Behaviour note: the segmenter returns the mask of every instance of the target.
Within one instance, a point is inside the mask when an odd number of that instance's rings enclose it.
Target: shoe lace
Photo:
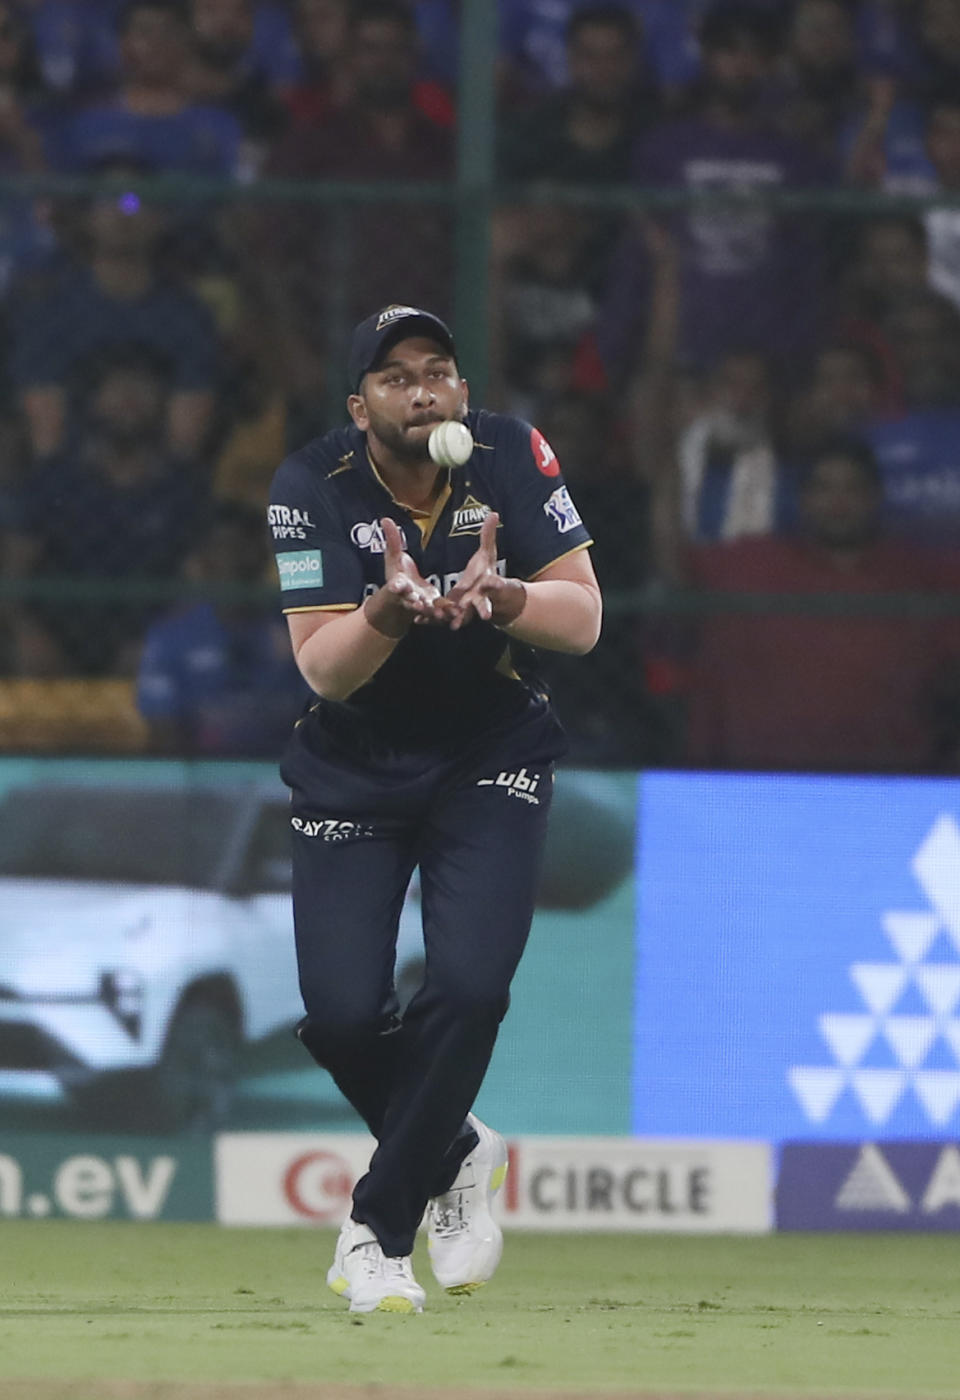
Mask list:
[[[439,1237],[456,1235],[467,1228],[464,1207],[464,1190],[453,1189],[430,1201],[434,1233]]]
[[[370,1279],[378,1275],[382,1264],[382,1256],[379,1244],[375,1241],[365,1241],[352,1248],[349,1256],[352,1262],[355,1262],[365,1278]]]
[[[410,1257],[403,1257],[383,1256],[383,1275],[388,1280],[392,1280],[409,1285],[415,1283]]]

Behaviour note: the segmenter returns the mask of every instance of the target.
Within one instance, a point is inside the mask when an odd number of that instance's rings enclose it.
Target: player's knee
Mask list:
[[[439,997],[452,1014],[459,1020],[480,1024],[498,1024],[506,1013],[509,1002],[509,991],[500,985],[475,976],[446,976],[435,990]]]
[[[347,1048],[362,1046],[380,1035],[385,1029],[385,1016],[382,1008],[368,1005],[326,1001],[312,1005],[308,1004],[308,1015],[297,1028],[298,1038],[317,1062],[324,1065],[331,1055]]]

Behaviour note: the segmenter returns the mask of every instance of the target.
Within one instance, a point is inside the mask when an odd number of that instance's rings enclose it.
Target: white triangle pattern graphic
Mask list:
[[[960,952],[960,826],[953,815],[944,813],[939,816],[914,857],[913,870],[924,892]]]
[[[937,1023],[933,1017],[907,1016],[891,1016],[883,1023],[883,1034],[901,1065],[911,1070],[923,1062],[937,1035]]]
[[[886,933],[903,963],[908,964],[917,963],[923,958],[939,930],[939,919],[933,914],[890,911],[883,916],[882,923]]]
[[[945,1126],[952,1117],[960,1100],[960,1072],[937,1070],[918,1071],[915,1077],[914,1086],[917,1094],[933,1122],[939,1126]]]
[[[845,1084],[845,1076],[841,1070],[830,1067],[800,1068],[790,1069],[789,1076],[790,1084],[801,1103],[809,1121],[820,1123],[828,1118]]]
[[[932,1012],[939,1017],[948,1017],[955,1011],[960,1000],[960,964],[929,964],[915,968],[914,980]]]
[[[858,1064],[875,1036],[877,1023],[874,1017],[860,1014],[851,1015],[825,1014],[819,1018],[818,1024],[821,1033],[839,1064],[848,1068]]]
[[[920,1107],[932,1127],[960,1126],[960,961],[923,962],[943,931],[960,955],[960,821],[951,813],[941,813],[923,838],[910,864],[914,875],[930,906],[928,910],[887,910],[880,918],[896,962],[855,962],[848,968],[850,980],[861,1000],[861,1010],[826,1011],[817,1018],[817,1027],[833,1062],[829,1064],[791,1066],[787,1081],[809,1123],[827,1123],[848,1087],[868,1123],[880,1129],[904,1101]],[[841,1190],[836,1203],[848,1209],[903,1209],[896,1201],[906,1196],[878,1148],[866,1145]],[[861,1063],[878,1039],[889,1048],[896,1065],[885,1069]],[[928,1014],[896,1014],[897,1003],[911,986],[928,1008]],[[933,1064],[944,1065],[943,1052],[957,1068],[924,1068],[933,1049],[942,1045]]]
[[[891,1010],[907,984],[907,971],[901,964],[872,964],[856,963],[850,967],[850,976],[867,1005],[875,1015],[882,1016]]]

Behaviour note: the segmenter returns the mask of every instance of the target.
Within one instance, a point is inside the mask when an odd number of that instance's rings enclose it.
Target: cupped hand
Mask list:
[[[450,615],[449,624],[454,631],[476,618],[502,626],[515,620],[524,606],[526,595],[524,586],[519,580],[503,578],[497,573],[497,533],[500,523],[498,512],[490,512],[482,523],[478,547],[462,573],[459,581],[447,596],[445,603]]]

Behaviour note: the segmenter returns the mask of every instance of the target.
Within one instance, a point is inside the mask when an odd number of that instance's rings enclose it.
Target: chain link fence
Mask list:
[[[960,240],[960,202],[765,186],[763,168],[743,171],[750,192],[672,190],[517,182],[498,187],[478,242],[470,192],[448,181],[272,178],[244,186],[110,169],[98,178],[9,180],[0,189],[0,226],[29,218],[44,235],[10,272],[3,292],[0,421],[0,744],[2,750],[275,754],[305,695],[288,650],[264,543],[263,510],[271,475],[286,452],[345,420],[345,350],[354,321],[392,300],[422,304],[455,321],[475,401],[531,420],[551,442],[594,541],[608,617],[602,642],[589,658],[543,658],[577,761],[593,764],[956,771],[960,758],[960,311],[948,290],[945,227]]]

